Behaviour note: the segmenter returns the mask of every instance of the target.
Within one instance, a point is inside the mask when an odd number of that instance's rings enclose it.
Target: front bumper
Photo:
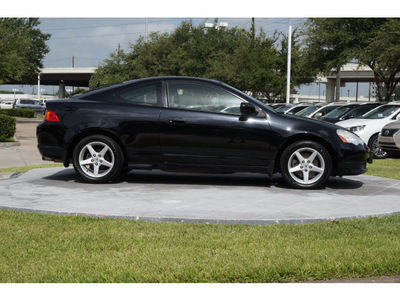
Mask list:
[[[337,165],[337,176],[352,175],[357,175],[365,173],[367,170],[367,163],[372,163],[374,154],[365,144],[363,147],[350,147],[342,152],[341,158]]]

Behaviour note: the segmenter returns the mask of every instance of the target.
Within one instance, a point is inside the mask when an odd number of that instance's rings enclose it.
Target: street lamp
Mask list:
[[[20,91],[17,89],[12,89],[12,90],[14,93],[14,102],[16,98],[16,92]]]

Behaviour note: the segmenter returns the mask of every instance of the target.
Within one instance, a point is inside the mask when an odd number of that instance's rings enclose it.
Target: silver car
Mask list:
[[[14,104],[14,108],[25,108],[34,110],[37,113],[45,113],[46,108],[43,102],[38,100],[30,99],[17,99]]]
[[[379,147],[390,154],[390,155],[400,157],[400,121],[395,121],[397,122],[392,122],[384,126],[380,132],[378,138],[378,143]]]

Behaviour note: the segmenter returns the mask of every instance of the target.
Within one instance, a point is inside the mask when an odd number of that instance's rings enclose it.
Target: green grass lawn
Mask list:
[[[387,217],[335,221],[296,225],[221,225],[141,222],[125,220],[49,215],[7,210],[0,210],[0,282],[278,282],[295,282],[349,278],[400,275],[400,214]],[[399,179],[400,160],[376,160],[369,168],[368,174]]]
[[[400,159],[385,159],[383,160],[374,160],[372,164],[368,165],[368,172],[365,174],[375,176],[390,178],[400,180]]]

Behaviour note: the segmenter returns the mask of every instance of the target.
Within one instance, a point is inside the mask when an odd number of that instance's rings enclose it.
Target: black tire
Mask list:
[[[81,141],[80,140],[74,149],[73,154],[73,164],[76,174],[84,181],[90,183],[103,183],[112,181],[120,175],[124,161],[124,157],[121,149],[117,143],[112,139],[103,135],[94,135],[83,138]]]
[[[373,153],[375,159],[383,159],[387,158],[389,154],[382,149],[378,147],[378,134],[374,134],[370,139],[368,143],[368,146]]]
[[[332,163],[330,154],[322,145],[314,141],[299,141],[288,146],[282,153],[280,161],[280,170],[284,180],[293,188],[306,189],[314,189],[323,185],[330,176],[332,168]]]

